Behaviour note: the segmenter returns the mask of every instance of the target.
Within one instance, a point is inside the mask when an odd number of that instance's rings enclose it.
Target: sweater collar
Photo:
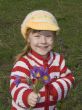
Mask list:
[[[42,65],[45,63],[47,63],[49,66],[51,64],[53,60],[53,56],[54,56],[52,51],[49,52],[47,56],[47,58],[45,58],[34,51],[33,50],[29,50],[31,51],[28,53],[28,56],[34,60],[35,61],[36,61]]]

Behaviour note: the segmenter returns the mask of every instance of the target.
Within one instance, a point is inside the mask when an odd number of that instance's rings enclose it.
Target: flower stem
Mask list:
[[[29,110],[33,110],[31,109],[34,107],[30,106]]]

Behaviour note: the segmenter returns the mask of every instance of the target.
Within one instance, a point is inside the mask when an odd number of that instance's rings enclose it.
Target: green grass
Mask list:
[[[82,0],[0,0],[0,110],[10,110],[11,103],[11,99],[9,91],[9,78],[10,72],[13,66],[13,59],[15,55],[19,53],[23,49],[24,45],[24,40],[20,32],[20,26],[24,18],[27,14],[29,12],[34,10],[41,9],[47,10],[53,13],[56,17],[59,23],[59,25],[61,28],[61,30],[55,45],[55,47],[54,49],[56,52],[63,53],[66,59],[66,62],[67,64],[74,73],[74,75],[76,78],[76,87],[71,90],[67,98],[64,100],[58,103],[58,110],[81,110],[82,108],[82,84],[82,73],[81,75],[82,69],[82,45],[82,28],[81,30],[82,24],[82,19],[81,21],[82,15]]]

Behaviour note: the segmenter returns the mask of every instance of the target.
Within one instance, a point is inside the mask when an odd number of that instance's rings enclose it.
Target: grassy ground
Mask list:
[[[82,15],[82,0],[0,0],[0,110],[10,110],[11,100],[10,94],[9,91],[9,78],[10,72],[12,68],[13,64],[13,57],[23,49],[24,45],[24,41],[22,37],[21,38],[20,27],[22,21],[28,12],[33,11],[31,10],[42,9],[47,10],[51,12],[57,17],[59,24],[61,28],[60,35],[59,33],[58,39],[56,42],[54,50],[58,52],[63,53],[66,59],[66,62],[67,64],[71,69],[74,73],[74,75],[76,78],[76,85],[71,91],[66,99],[58,103],[58,110],[82,110],[82,87],[82,73],[81,75],[82,69],[81,70],[82,64],[82,28],[81,30],[82,24],[82,19],[81,21]]]

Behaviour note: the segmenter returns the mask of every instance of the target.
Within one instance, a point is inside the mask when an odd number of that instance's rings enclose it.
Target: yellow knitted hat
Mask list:
[[[31,28],[37,30],[46,30],[55,31],[59,31],[59,27],[56,19],[55,16],[53,16],[50,12],[42,10],[37,10],[35,11],[34,11],[28,14],[25,18],[22,24],[21,25],[21,32],[24,38],[26,38],[26,32],[28,32],[28,29]]]

